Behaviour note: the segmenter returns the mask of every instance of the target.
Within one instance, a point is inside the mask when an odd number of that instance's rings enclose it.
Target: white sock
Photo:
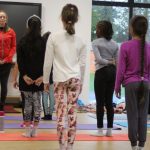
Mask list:
[[[108,128],[106,132],[106,136],[112,136],[112,128]]]
[[[37,126],[34,126],[31,131],[31,136],[33,137],[37,136]]]
[[[97,131],[92,133],[91,135],[94,136],[104,136],[103,132],[103,128],[98,128],[98,130]]]
[[[73,150],[73,144],[69,144],[68,142],[67,146],[67,150]]]
[[[144,150],[144,147],[140,147],[140,145],[137,150]]]
[[[137,147],[138,146],[132,146],[132,150],[138,150]]]
[[[98,128],[98,134],[101,136],[103,136],[103,128]]]
[[[23,133],[23,136],[27,137],[31,137],[31,128],[29,127],[25,127],[25,133]]]
[[[59,144],[60,150],[66,150],[66,148],[65,144]]]

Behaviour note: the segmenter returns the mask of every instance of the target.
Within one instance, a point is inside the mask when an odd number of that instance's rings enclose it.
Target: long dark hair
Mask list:
[[[26,37],[27,37],[29,41],[33,42],[35,40],[39,37],[41,36],[41,21],[39,17],[35,15],[34,15],[30,17],[29,17],[27,21],[27,30]]]
[[[9,28],[8,25],[8,17],[7,13],[3,10],[0,10],[0,14],[1,12],[4,13],[6,15],[7,19],[6,23],[3,29],[4,32],[7,32]]]
[[[140,37],[141,41],[141,52],[140,50],[141,54],[140,67],[140,75],[142,80],[140,85],[138,94],[139,98],[141,101],[141,103],[144,99],[144,85],[143,81],[144,77],[144,70],[145,54],[145,40],[148,27],[148,22],[146,18],[146,17],[138,15],[136,16],[135,16],[131,19],[130,24],[130,25],[132,29],[133,34],[134,34],[139,37]]]
[[[62,10],[61,16],[62,20],[65,24],[65,28],[67,32],[71,35],[75,34],[74,24],[78,21],[78,10],[77,6],[76,6],[72,4],[68,4],[64,6]]]
[[[111,40],[112,38],[113,32],[114,34],[111,22],[104,20],[100,21],[99,21],[96,26],[96,34],[98,38],[103,37],[108,40]]]
[[[39,17],[35,15],[32,16],[27,19],[26,27],[27,25],[27,31],[25,35],[23,37],[19,43],[19,44],[24,45],[25,48],[26,46],[26,52],[28,53],[29,57],[32,57],[36,55],[38,50],[40,50],[39,48],[41,45],[41,39],[42,41],[41,32],[41,21]]]

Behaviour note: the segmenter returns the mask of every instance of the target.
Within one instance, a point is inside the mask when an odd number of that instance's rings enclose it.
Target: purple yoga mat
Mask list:
[[[23,120],[22,116],[5,116],[4,119],[7,120]]]
[[[78,130],[97,130],[97,128],[96,124],[78,124],[77,127]],[[39,125],[40,130],[41,129],[56,129],[56,124],[41,123]],[[5,123],[5,128],[8,129],[14,129],[23,128],[19,126],[21,125],[20,124],[14,123],[7,123],[6,125]],[[114,125],[113,131],[114,130],[121,130],[121,128],[118,128],[118,127]],[[108,127],[105,125],[104,128],[105,129]]]
[[[8,120],[15,120],[22,121],[23,120],[22,116],[5,116],[5,118],[3,119]],[[56,120],[56,116],[55,118],[54,116],[52,120]]]

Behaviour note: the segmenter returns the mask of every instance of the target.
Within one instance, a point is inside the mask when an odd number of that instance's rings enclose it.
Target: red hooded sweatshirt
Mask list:
[[[0,31],[0,60],[2,60],[6,63],[11,63],[12,61],[12,59],[16,51],[16,35],[13,29],[12,28],[8,28],[7,31]]]

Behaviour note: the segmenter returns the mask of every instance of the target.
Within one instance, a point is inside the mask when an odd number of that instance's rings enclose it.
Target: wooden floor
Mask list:
[[[56,141],[16,141],[0,141],[0,150],[58,150],[58,142]],[[131,150],[130,144],[129,141],[90,141],[92,142],[86,141],[82,142],[76,141],[74,146],[74,150]],[[92,123],[90,124],[96,123],[96,119],[94,119],[88,116],[88,113],[78,113],[78,123]],[[5,129],[5,132],[8,133],[20,132],[20,135],[23,131],[23,129]],[[150,150],[150,134],[148,134],[147,138],[147,142],[144,150]],[[78,130],[77,133],[88,133],[90,134],[96,131],[94,130]],[[45,129],[41,129],[37,132],[45,132],[56,133],[56,130]],[[114,135],[115,134],[120,133],[127,133],[127,130],[128,129],[124,128],[120,131],[113,130]],[[49,121],[45,123],[55,123],[55,121]],[[6,114],[9,115],[18,115],[18,114]],[[2,132],[0,135],[1,136],[3,136]]]

